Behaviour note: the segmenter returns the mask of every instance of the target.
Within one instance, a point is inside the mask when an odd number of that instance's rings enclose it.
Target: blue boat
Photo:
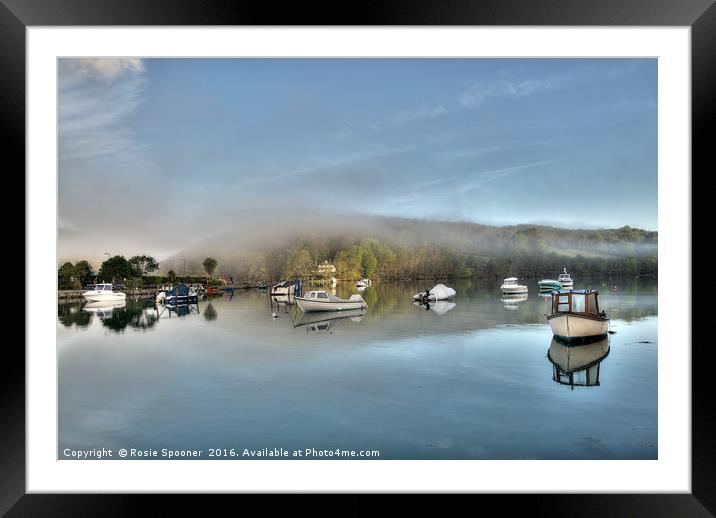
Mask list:
[[[166,296],[165,303],[173,305],[196,303],[198,298],[197,295],[197,291],[193,288],[183,283],[179,283],[173,288],[166,292]]]

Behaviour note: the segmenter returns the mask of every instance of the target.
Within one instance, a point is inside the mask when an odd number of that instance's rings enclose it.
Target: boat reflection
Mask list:
[[[325,312],[317,312],[301,313],[293,322],[294,328],[301,327],[305,327],[307,332],[330,331],[336,324],[338,320],[349,319],[353,322],[361,322],[368,311],[364,309],[356,309],[344,311],[327,313]]]
[[[584,345],[576,345],[572,346],[566,345],[552,338],[547,356],[549,360],[553,365],[553,381],[565,385],[569,385],[572,389],[576,386],[599,386],[600,364],[609,353],[609,337]]]
[[[157,319],[177,317],[182,317],[193,314],[200,314],[198,302],[194,304],[176,304],[178,305],[169,304],[158,306],[156,310],[157,314]]]
[[[443,300],[439,301],[424,303],[417,301],[413,302],[413,305],[420,307],[423,307],[426,311],[431,310],[439,315],[443,315],[454,308],[456,305],[456,303],[449,301]]]
[[[528,300],[528,293],[522,293],[520,294],[503,294],[501,301],[505,309],[516,311],[519,307],[519,303],[524,302]]]
[[[102,318],[111,316],[114,310],[126,307],[126,300],[119,300],[117,301],[104,301],[88,302],[82,307],[82,311]]]

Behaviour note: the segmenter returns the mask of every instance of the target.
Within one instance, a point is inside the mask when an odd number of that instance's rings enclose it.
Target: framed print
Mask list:
[[[540,514],[558,515],[586,505],[603,514],[708,516],[716,507],[710,432],[713,414],[704,349],[692,347],[691,169],[704,159],[713,112],[715,9],[710,2],[626,4],[618,11],[570,2],[529,12],[509,4],[387,7],[349,21],[263,13],[242,6],[121,8],[77,1],[62,5],[1,0],[5,140],[26,172],[26,354],[16,352],[16,379],[6,377],[5,413],[2,500],[8,515],[46,514],[49,502],[70,514],[100,512],[123,496],[87,498],[61,493],[337,493],[532,493],[522,501]]]

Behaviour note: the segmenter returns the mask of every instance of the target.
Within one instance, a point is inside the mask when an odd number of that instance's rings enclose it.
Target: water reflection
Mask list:
[[[194,314],[200,314],[199,305],[198,303],[194,304],[162,305],[156,307],[157,319],[164,318],[170,318],[183,317]],[[215,314],[213,318],[217,318]]]
[[[331,334],[336,325],[342,320],[348,319],[352,322],[358,323],[362,321],[367,312],[364,308],[346,311],[334,312],[326,312],[298,313],[293,323],[293,328],[301,327],[305,327],[307,332],[328,332]]]
[[[217,312],[213,305],[209,302],[207,306],[204,310],[204,316],[205,320],[209,321],[213,321],[216,320],[217,316]],[[233,292],[232,292],[229,298],[230,301],[233,296]]]
[[[599,386],[600,364],[608,356],[610,348],[608,337],[589,344],[572,346],[566,345],[552,338],[547,356],[549,360],[553,365],[553,381],[565,385],[569,385],[572,389],[576,386]]]
[[[440,300],[442,301],[428,302],[425,303],[417,301],[413,302],[413,305],[419,307],[423,307],[426,311],[431,310],[440,315],[444,315],[449,311],[456,307],[456,303],[450,301]]]
[[[528,294],[504,294],[501,300],[505,309],[511,310],[515,310],[519,309],[519,303],[524,302],[528,300]]]

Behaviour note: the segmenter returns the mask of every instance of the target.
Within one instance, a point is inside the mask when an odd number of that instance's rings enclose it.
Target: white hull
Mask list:
[[[609,320],[592,318],[571,314],[559,314],[559,315],[549,318],[549,322],[554,335],[565,339],[584,338],[598,337],[607,335],[609,328]]]
[[[299,307],[304,312],[337,311],[353,310],[357,309],[366,308],[367,304],[364,300],[356,301],[325,301],[311,300],[300,297],[296,297],[295,300]]]
[[[525,294],[529,292],[527,286],[519,285],[512,286],[508,286],[502,285],[501,289],[504,294]]]
[[[83,297],[87,300],[91,302],[117,301],[122,301],[126,299],[126,293],[96,293],[84,292]]]
[[[271,295],[293,295],[295,292],[295,285],[292,285],[288,287],[274,287],[271,291]]]

